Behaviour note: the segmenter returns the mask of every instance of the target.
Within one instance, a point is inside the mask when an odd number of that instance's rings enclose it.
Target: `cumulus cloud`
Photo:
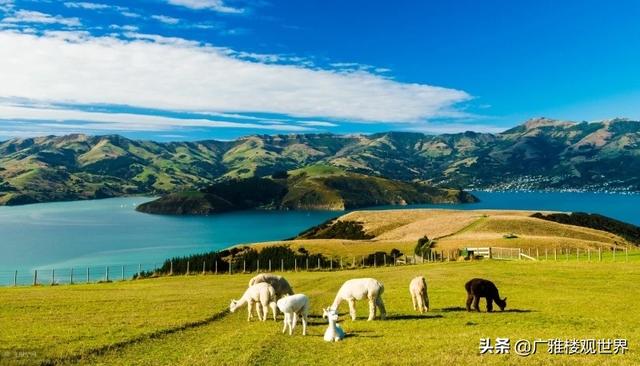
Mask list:
[[[312,69],[296,65],[267,64],[235,58],[226,50],[181,39],[147,35],[132,39],[88,36],[66,38],[60,35],[39,35],[0,31],[1,51],[12,57],[0,57],[0,97],[25,99],[58,103],[127,105],[136,107],[175,111],[208,112],[272,113],[292,116],[370,122],[420,122],[427,119],[455,114],[456,104],[471,99],[465,91],[420,84],[399,82],[367,72],[345,73],[341,71]]]
[[[76,17],[68,18],[58,15],[52,15],[36,11],[24,10],[19,10],[9,16],[2,19],[2,23],[28,23],[51,24],[58,24],[73,27],[80,26],[81,24],[80,20]]]
[[[167,2],[172,5],[180,6],[192,9],[199,10],[210,10],[223,13],[242,13],[245,11],[243,9],[231,7],[226,5],[223,0],[168,0]]]

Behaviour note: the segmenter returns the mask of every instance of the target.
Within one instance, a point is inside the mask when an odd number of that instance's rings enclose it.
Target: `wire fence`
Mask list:
[[[600,248],[515,248],[484,247],[447,250],[429,250],[419,255],[402,255],[398,257],[384,254],[363,256],[330,256],[315,260],[308,258],[286,258],[263,260],[236,260],[229,262],[215,261],[211,263],[187,261],[186,266],[174,266],[174,261],[168,261],[161,264],[138,264],[77,266],[70,268],[51,268],[28,270],[0,271],[0,286],[52,285],[110,282],[169,275],[219,275],[243,273],[270,272],[331,271],[410,265],[434,262],[451,262],[478,259],[482,257],[498,260],[572,261],[597,262],[624,262],[633,259],[640,260],[640,250],[634,247]]]

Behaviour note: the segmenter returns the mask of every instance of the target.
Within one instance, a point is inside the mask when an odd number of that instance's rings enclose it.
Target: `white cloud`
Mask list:
[[[177,24],[180,22],[180,19],[168,16],[162,15],[152,15],[151,18],[163,23],[172,25]]]
[[[13,0],[0,0],[0,11],[9,11],[13,9],[15,5]]]
[[[66,2],[65,1],[64,6],[68,8],[78,8],[90,10],[101,10],[113,8],[111,5],[101,4],[102,3],[80,2]]]
[[[54,103],[128,105],[143,108],[192,112],[272,113],[292,116],[370,122],[422,122],[427,119],[456,114],[455,104],[471,98],[463,91],[420,84],[399,82],[367,72],[346,73],[337,71],[311,69],[296,65],[267,64],[239,59],[228,54],[227,50],[217,48],[178,38],[169,38],[153,35],[130,34],[134,39],[125,40],[112,37],[77,36],[67,39],[59,34],[55,36],[23,34],[9,31],[0,31],[0,53],[11,57],[0,56],[0,97],[17,98]]]
[[[2,18],[2,22],[7,23],[29,23],[52,24],[59,24],[72,27],[82,25],[79,19],[74,17],[72,18],[66,18],[59,15],[52,15],[36,11],[23,10],[19,10],[10,16],[3,19]]]
[[[339,125],[334,123],[323,121],[302,121],[299,123],[306,126],[323,127],[336,127]]]
[[[232,128],[289,131],[308,131],[313,129],[308,127],[273,123],[249,123],[215,120],[204,118],[177,118],[144,114],[121,113],[90,112],[71,109],[53,108],[44,106],[36,108],[17,105],[6,105],[0,105],[0,121],[31,121],[31,128],[38,129],[47,128],[60,131],[69,130],[100,130],[123,131],[169,131],[179,128],[205,127],[210,128]]]
[[[180,6],[185,7],[192,9],[199,10],[212,10],[217,12],[226,13],[243,13],[244,9],[236,8],[225,5],[223,0],[168,0],[167,2],[172,5]]]

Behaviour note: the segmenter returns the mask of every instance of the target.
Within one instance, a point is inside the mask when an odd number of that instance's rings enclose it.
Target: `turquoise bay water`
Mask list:
[[[133,264],[143,263],[149,265],[159,263],[170,257],[220,249],[239,243],[285,239],[343,212],[311,211],[282,212],[276,211],[246,211],[202,217],[180,217],[151,215],[139,213],[134,210],[135,206],[150,199],[139,197],[100,200],[39,204],[15,207],[0,207],[0,271],[29,270],[36,268],[65,268],[85,266]],[[628,195],[593,193],[516,193],[474,192],[482,201],[476,204],[454,205],[417,205],[404,208],[511,209],[579,211],[599,213],[632,223],[640,225],[640,195]],[[399,208],[395,207],[383,207],[378,209]]]

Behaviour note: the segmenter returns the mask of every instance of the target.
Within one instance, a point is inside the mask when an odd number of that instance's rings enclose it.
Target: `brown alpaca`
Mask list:
[[[480,311],[479,306],[480,297],[486,298],[487,304],[487,312],[493,312],[493,302],[495,302],[503,312],[507,304],[506,301],[506,296],[504,299],[500,299],[498,290],[494,283],[488,280],[478,278],[474,278],[465,284],[465,288],[467,292],[467,296],[466,307],[467,311],[471,311],[471,304],[473,301],[473,306],[476,311]]]

